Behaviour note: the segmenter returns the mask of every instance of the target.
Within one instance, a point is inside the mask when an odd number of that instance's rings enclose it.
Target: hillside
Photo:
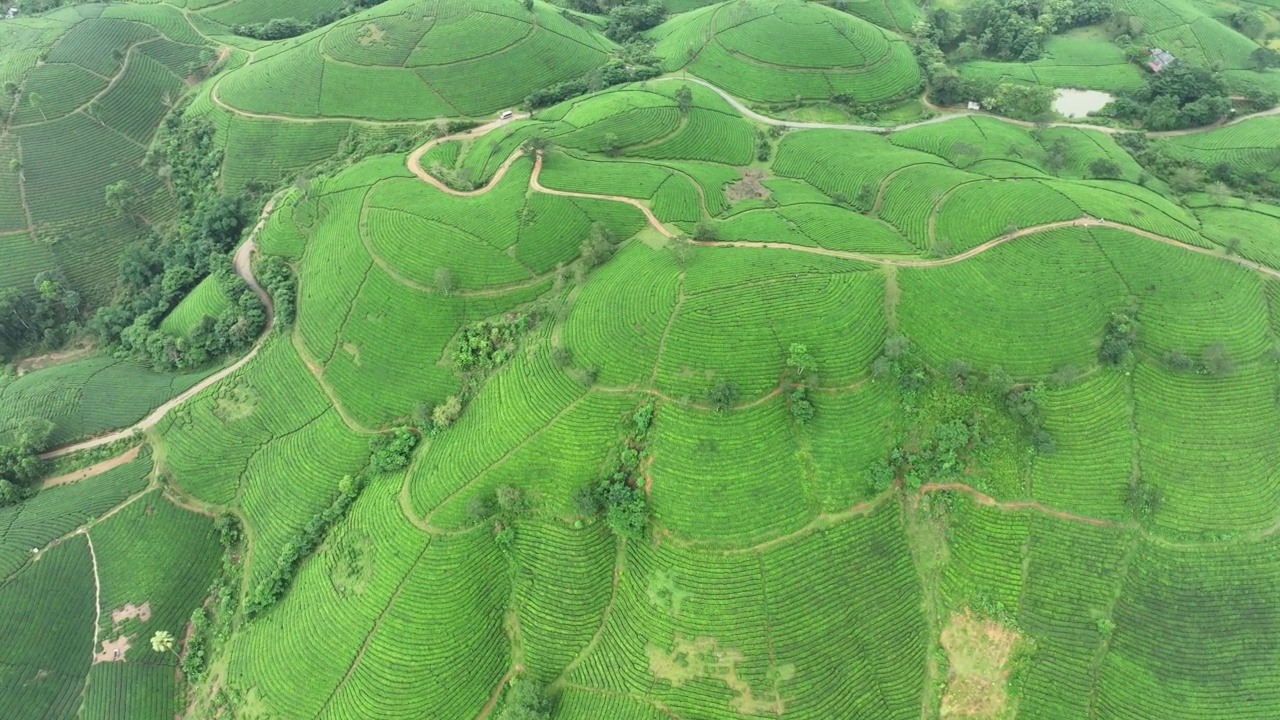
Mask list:
[[[665,719],[1052,720],[1269,720],[1280,715],[1280,314],[1280,116],[1263,95],[1234,96],[1244,73],[1265,87],[1280,69],[1255,67],[1254,21],[1213,6],[1071,1],[1028,21],[1025,4],[991,0],[938,4],[742,0],[621,5],[505,0],[250,0],[64,6],[0,21],[0,77],[16,79],[0,142],[15,195],[0,194],[0,247],[16,260],[0,268],[0,477],[0,715],[65,720]],[[1186,64],[1160,76],[1135,62],[1117,22],[1183,51]],[[1072,86],[1116,92],[1111,110],[1075,120],[1039,107]],[[941,102],[980,89],[982,110]],[[1280,15],[1257,5],[1260,43]],[[1024,36],[986,30],[1038,21]]]

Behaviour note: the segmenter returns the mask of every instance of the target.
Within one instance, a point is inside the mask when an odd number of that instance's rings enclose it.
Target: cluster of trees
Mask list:
[[[502,712],[498,716],[498,720],[547,720],[551,719],[552,705],[546,695],[546,687],[536,680],[530,678],[519,680],[511,684],[507,692]]]
[[[388,433],[379,433],[371,438],[369,444],[369,464],[372,471],[380,474],[398,471],[408,466],[412,453],[419,441],[419,435],[408,428],[398,428]]]
[[[1126,363],[1132,356],[1132,351],[1137,341],[1139,326],[1132,310],[1118,310],[1112,312],[1104,329],[1104,337],[1099,349],[1098,358],[1103,365],[1116,366]]]
[[[520,334],[530,327],[531,320],[529,316],[517,315],[499,322],[482,321],[463,328],[454,350],[453,359],[458,368],[464,371],[479,369],[493,369],[503,364],[514,351]]]
[[[605,30],[606,37],[614,41],[620,43],[634,39],[637,35],[660,24],[665,19],[666,10],[663,5],[656,3],[648,3],[641,0],[629,0],[624,4],[616,6],[609,10]]]
[[[157,143],[146,160],[171,185],[182,214],[175,231],[162,235],[152,232],[142,244],[130,248],[120,259],[118,288],[112,302],[99,308],[89,323],[103,346],[150,361],[159,370],[191,369],[249,346],[261,332],[268,318],[261,301],[233,271],[230,255],[246,224],[245,197],[219,194],[215,177],[221,165],[221,151],[215,146],[215,127],[205,118],[184,119],[180,107],[166,116]],[[195,285],[211,274],[230,302],[218,317],[207,317],[184,338],[159,330],[161,321]],[[108,202],[124,216],[134,212],[136,194],[126,182],[107,188]]]
[[[244,611],[246,618],[251,619],[260,615],[280,601],[286,593],[303,561],[317,549],[331,528],[344,517],[364,487],[364,477],[345,475],[338,483],[338,495],[329,506],[309,520],[293,539],[285,543],[270,574],[255,586],[245,602]]]
[[[650,399],[633,413],[632,426],[616,458],[600,481],[594,484],[578,488],[571,497],[575,506],[584,516],[591,517],[604,513],[606,522],[613,532],[622,537],[642,541],[647,538],[650,513],[649,502],[640,484],[640,464],[645,445],[655,417],[655,403]]]
[[[1164,142],[1152,139],[1142,132],[1117,134],[1114,139],[1144,168],[1144,175],[1139,177],[1139,183],[1144,182],[1144,177],[1154,176],[1165,180],[1175,192],[1183,194],[1206,190],[1214,194],[1226,196],[1232,189],[1241,194],[1251,194],[1280,197],[1280,185],[1270,178],[1265,171],[1255,168],[1238,168],[1225,160],[1208,166],[1171,154]]]
[[[277,329],[291,325],[296,316],[297,281],[288,263],[280,256],[269,255],[263,257],[254,263],[253,270],[254,276],[267,291],[273,301]]]
[[[871,492],[883,492],[901,477],[912,490],[926,482],[944,482],[958,478],[972,459],[979,459],[995,439],[984,427],[985,412],[973,411],[956,415],[954,408],[948,408],[952,416],[929,428],[928,433],[900,440],[885,459],[874,464],[866,473]],[[981,393],[977,400],[985,399],[1003,409],[1018,423],[1034,450],[1042,455],[1054,452],[1054,443],[1045,426],[1041,409],[1044,393],[1043,384],[1018,385],[1002,367],[995,365],[985,375],[975,372],[969,362],[953,358],[940,374],[950,381],[953,390],[963,395]],[[871,364],[872,375],[877,381],[893,379],[898,384],[904,410],[908,416],[920,417],[918,408],[936,373],[918,357],[909,338],[900,334],[886,340],[881,355]]]
[[[1163,363],[1170,369],[1176,372],[1193,372],[1203,375],[1222,376],[1230,374],[1235,371],[1235,363],[1223,343],[1217,342],[1204,348],[1198,359],[1192,358],[1183,348],[1172,348],[1165,352],[1162,358]]]
[[[795,422],[800,425],[808,423],[816,415],[816,410],[810,398],[806,384],[810,380],[809,375],[816,367],[816,362],[806,345],[799,343],[792,343],[788,349],[786,360],[788,375],[787,381],[791,386],[787,401],[788,408]]]
[[[531,109],[546,107],[576,97],[616,85],[647,80],[661,75],[660,60],[647,52],[649,47],[633,41],[623,47],[624,55],[628,49],[639,50],[639,54],[613,59],[600,68],[595,69],[582,78],[558,83],[535,91],[528,96],[524,104]]]
[[[1107,0],[979,0],[969,4],[958,14],[945,8],[936,8],[913,28],[916,37],[926,37],[939,46],[948,50],[954,59],[961,62],[985,56],[1007,61],[1031,62],[1043,56],[1045,40],[1051,35],[1074,27],[1100,22],[1110,17],[1113,11]]]
[[[1220,75],[1207,69],[1180,62],[1175,62],[1148,76],[1145,85],[1138,91],[1118,98],[1106,106],[1099,114],[1107,117],[1138,122],[1147,130],[1157,131],[1209,125],[1228,115],[1232,110],[1228,89]]]
[[[1113,14],[1112,4],[1106,0],[977,0],[968,4],[959,15],[944,8],[935,9],[924,22],[929,35],[942,47],[954,48],[953,55],[960,61],[989,56],[1008,61],[1030,62],[1043,56],[1045,40],[1051,35],[1071,28],[1104,21]]]
[[[8,434],[7,440],[0,445],[0,507],[17,504],[33,494],[32,484],[40,478],[42,468],[39,454],[45,450],[54,427],[53,423],[40,418],[30,418],[20,422]]]
[[[34,280],[36,294],[23,293],[15,288],[0,289],[0,363],[14,356],[24,348],[34,345],[53,347],[61,345],[69,335],[78,333],[81,302],[80,295],[69,286],[60,272],[55,270],[39,273]]]
[[[236,25],[232,28],[233,34],[264,40],[278,40],[297,36],[332,23],[359,11],[379,4],[386,0],[347,0],[342,7],[320,13],[311,21],[300,20],[296,18],[275,18],[262,23]]]

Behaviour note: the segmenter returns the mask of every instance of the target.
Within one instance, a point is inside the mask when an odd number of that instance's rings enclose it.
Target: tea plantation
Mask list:
[[[913,719],[1270,720],[1280,713],[1280,124],[1279,12],[1273,4],[1070,0],[1059,3],[752,0],[602,3],[592,0],[174,0],[101,3],[18,0],[0,31],[0,359],[0,561],[0,716],[52,720],[411,720]],[[1104,90],[1118,99],[1090,117],[1068,120],[1048,105],[1058,89]],[[1145,63],[1157,45],[1179,58],[1158,73]]]

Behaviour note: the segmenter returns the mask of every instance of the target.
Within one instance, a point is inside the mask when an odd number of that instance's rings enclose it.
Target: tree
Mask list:
[[[42,97],[37,93],[32,92],[27,94],[27,101],[30,106],[38,110],[41,114],[43,119],[47,121],[47,117],[44,112],[41,106],[42,104]]]
[[[789,347],[786,362],[787,366],[796,369],[797,375],[802,376],[807,370],[815,367],[816,363],[813,357],[808,350],[807,345],[799,343],[792,343]]]
[[[445,401],[435,407],[432,412],[432,421],[436,428],[441,429],[447,428],[453,424],[461,414],[462,408],[461,399],[457,396],[449,396]]]
[[[994,91],[984,99],[984,105],[994,112],[1017,119],[1034,120],[1051,112],[1055,94],[1054,88],[1049,87],[1031,86],[1014,83],[1002,83],[997,85]]]
[[[112,209],[118,216],[123,218],[132,216],[134,212],[137,198],[136,193],[131,183],[126,180],[121,180],[106,187],[104,193],[105,202],[108,208]]]
[[[6,81],[3,86],[4,93],[10,96],[18,95],[19,87],[15,81]]]
[[[171,632],[163,630],[157,630],[150,639],[150,644],[153,651],[158,653],[171,652],[177,657],[175,649],[175,638]]]
[[[610,157],[615,157],[620,154],[623,146],[618,135],[614,133],[606,133],[604,137],[604,154]]]
[[[533,0],[524,0],[523,5],[526,11],[532,12],[533,10],[534,4]]]
[[[1167,367],[1177,372],[1185,372],[1191,370],[1194,366],[1193,362],[1182,349],[1176,348],[1172,348],[1163,355],[1162,360]]]
[[[552,142],[546,137],[542,135],[532,135],[524,141],[521,147],[524,154],[530,158],[535,158],[547,151],[552,147]]]
[[[674,237],[668,239],[667,245],[678,262],[683,266],[687,260],[692,244],[690,238],[683,234],[678,234]]]
[[[686,85],[681,85],[675,92],[675,98],[681,115],[687,115],[692,106],[693,98],[691,88]]]
[[[1230,16],[1231,25],[1242,34],[1251,38],[1258,38],[1266,31],[1267,23],[1266,17],[1257,11],[1247,10],[1239,10]]]
[[[597,267],[610,259],[616,250],[612,233],[604,224],[596,222],[592,227],[591,231],[581,247],[581,259],[587,270]]]
[[[711,387],[708,393],[708,401],[712,409],[718,412],[725,412],[731,408],[737,396],[737,387],[733,382],[722,381]]]
[[[85,114],[96,120],[104,127],[106,127],[105,123],[101,118],[101,105],[98,100],[91,100],[85,108]]]
[[[1204,179],[1202,172],[1195,168],[1191,167],[1178,167],[1169,179],[1169,186],[1176,192],[1184,194],[1199,190],[1203,184]]]
[[[1261,73],[1269,68],[1280,67],[1280,52],[1268,47],[1259,47],[1250,53],[1249,58],[1249,65]]]
[[[1089,170],[1092,177],[1102,179],[1119,179],[1122,175],[1122,170],[1119,164],[1108,158],[1099,158],[1092,161],[1089,165]]]
[[[442,294],[448,296],[454,288],[454,280],[450,269],[446,267],[436,269],[434,277],[436,289]]]
[[[1216,376],[1225,376],[1235,371],[1234,361],[1228,353],[1223,343],[1217,342],[1206,347],[1202,354],[1202,362],[1206,371],[1210,374]]]

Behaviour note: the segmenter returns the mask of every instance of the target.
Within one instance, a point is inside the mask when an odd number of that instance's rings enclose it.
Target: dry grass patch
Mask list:
[[[762,168],[752,168],[742,170],[740,180],[725,187],[726,197],[731,204],[744,200],[751,199],[768,200],[771,196],[771,191],[763,185],[763,181],[769,177]]]
[[[650,671],[656,679],[668,681],[673,687],[679,687],[690,681],[705,678],[722,680],[736,695],[730,702],[730,707],[741,715],[784,715],[784,704],[777,686],[795,676],[795,668],[791,664],[769,670],[775,687],[757,697],[748,683],[737,674],[737,666],[746,660],[742,653],[733,648],[721,647],[715,638],[701,637],[690,639],[677,634],[671,653],[651,643],[646,648]]]
[[[967,608],[962,613],[952,613],[948,624],[941,634],[941,644],[945,648],[950,666],[941,708],[942,718],[1012,718],[1016,712],[1009,702],[1008,689],[1009,662],[1022,636],[992,620],[977,617]]]

